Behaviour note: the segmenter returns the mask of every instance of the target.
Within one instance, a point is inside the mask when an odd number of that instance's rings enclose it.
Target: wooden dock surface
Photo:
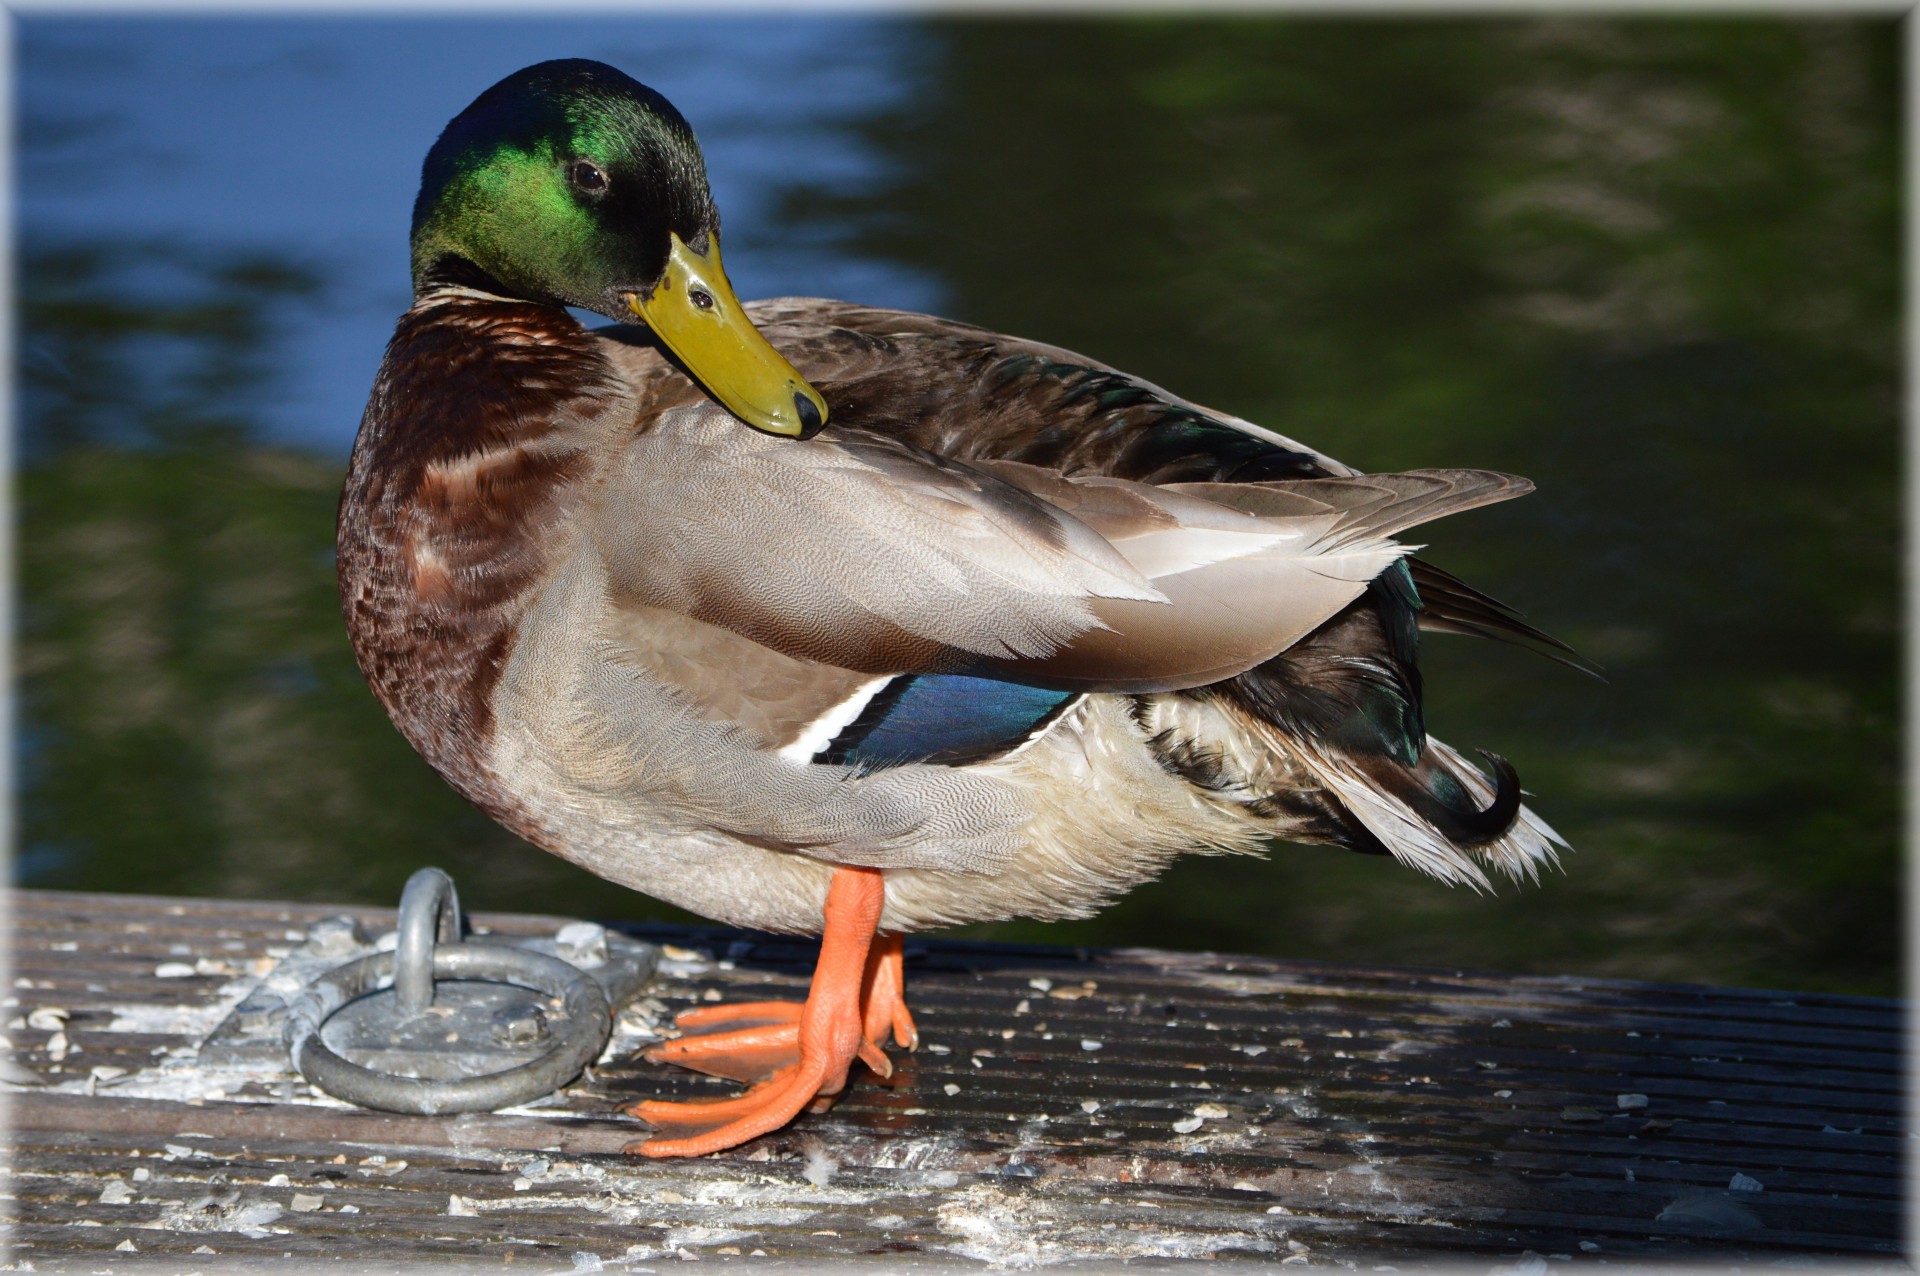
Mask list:
[[[887,1271],[966,1265],[1144,1267],[1196,1258],[1386,1270],[1453,1259],[1535,1273],[1562,1263],[1679,1259],[1773,1263],[1814,1255],[1897,1261],[1902,1252],[1906,1148],[1902,1003],[1878,999],[1617,982],[1345,967],[1248,957],[1141,950],[1087,952],[910,939],[907,977],[924,1044],[884,1087],[865,1075],[835,1108],[729,1154],[652,1163],[620,1154],[645,1129],[616,1112],[635,1097],[730,1093],[736,1086],[642,1063],[633,1052],[689,1004],[804,994],[812,945],[730,931],[636,927],[628,933],[674,946],[652,988],[624,1015],[603,1062],[552,1104],[481,1116],[427,1118],[360,1111],[318,1095],[293,1073],[241,1075],[199,1066],[194,1048],[313,920],[344,912],[391,929],[392,911],[31,891],[12,893],[12,985],[8,997],[11,1260],[50,1272],[162,1257],[183,1272],[280,1260],[398,1271],[429,1263],[539,1271],[632,1271],[690,1258],[780,1269],[825,1258]],[[551,932],[560,919],[478,914],[474,922],[504,934]]]

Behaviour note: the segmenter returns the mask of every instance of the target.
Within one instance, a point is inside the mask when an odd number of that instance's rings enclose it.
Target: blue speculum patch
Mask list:
[[[959,675],[918,675],[899,678],[878,693],[864,711],[817,756],[823,761],[880,766],[930,762],[956,764],[990,758],[1016,747],[1065,710],[1080,693],[1044,689],[1000,680]]]

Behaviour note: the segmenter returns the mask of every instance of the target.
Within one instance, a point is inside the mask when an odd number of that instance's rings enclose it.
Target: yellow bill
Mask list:
[[[650,297],[628,293],[628,305],[717,400],[746,423],[765,432],[796,438],[811,437],[825,422],[829,411],[821,396],[750,322],[723,272],[717,236],[709,238],[709,251],[700,255],[674,234],[666,270]]]

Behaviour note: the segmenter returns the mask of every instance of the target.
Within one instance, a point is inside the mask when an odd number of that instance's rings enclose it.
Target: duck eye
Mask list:
[[[703,310],[709,310],[714,307],[715,301],[712,295],[703,289],[695,287],[689,290],[689,301],[696,307]]]
[[[598,193],[606,189],[607,181],[605,174],[593,163],[583,159],[574,162],[569,171],[570,179],[577,189],[590,193]]]

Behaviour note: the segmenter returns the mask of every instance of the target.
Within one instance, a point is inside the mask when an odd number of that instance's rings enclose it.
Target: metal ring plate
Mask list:
[[[561,998],[568,1027],[547,1053],[527,1063],[495,1073],[451,1080],[406,1077],[366,1068],[342,1057],[321,1041],[321,1029],[334,1012],[361,995],[392,986],[394,953],[375,953],[321,975],[289,1006],[283,1038],[294,1065],[315,1087],[351,1103],[387,1111],[424,1115],[494,1110],[550,1094],[573,1079],[599,1054],[611,1032],[611,1011],[604,993],[594,979],[558,958],[498,945],[463,943],[437,946],[432,957],[435,979],[487,980],[516,985]]]

